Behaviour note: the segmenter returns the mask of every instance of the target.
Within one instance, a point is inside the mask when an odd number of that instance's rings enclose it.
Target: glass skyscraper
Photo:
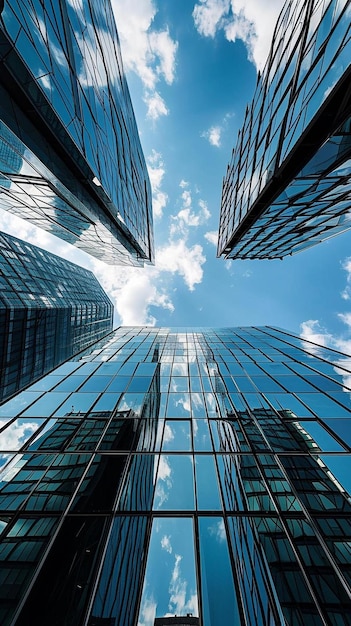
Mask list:
[[[253,101],[246,111],[245,119],[224,178],[222,195],[218,249],[217,254],[226,258],[254,259],[279,258],[298,252],[327,238],[350,228],[350,172],[351,145],[350,138],[351,98],[350,85],[351,69],[350,0],[287,0],[278,19],[269,56],[262,75],[258,75]]]
[[[118,37],[110,0],[72,2],[68,0],[29,1],[8,0],[0,5],[0,208],[7,210],[47,230],[110,264],[141,265],[145,262],[152,262],[154,257],[150,183],[123,68]]]
[[[157,624],[197,624],[209,626],[351,626],[351,358],[273,327],[216,329],[121,327],[0,406],[1,485],[0,490],[0,621],[3,626],[113,626],[153,626]]]
[[[46,251],[4,233],[0,233],[0,400],[4,400],[110,332],[113,324],[113,305],[95,277],[93,273]]]

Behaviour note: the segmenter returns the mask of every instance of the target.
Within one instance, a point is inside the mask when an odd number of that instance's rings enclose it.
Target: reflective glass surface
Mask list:
[[[350,78],[351,39],[350,34],[349,2],[334,0],[287,0],[278,18],[269,55],[263,72],[259,75],[253,101],[247,108],[245,118],[223,182],[218,248],[218,254],[230,258],[279,258],[302,250],[351,227],[349,211],[350,199],[351,145],[350,138],[350,102],[345,90]]]
[[[43,4],[40,0],[29,0],[24,4],[18,0],[7,0],[1,13],[0,44],[2,67],[0,89],[0,207],[21,216],[110,264],[139,265],[153,260],[153,240],[150,184],[123,67],[117,31],[110,0],[100,0],[98,9],[88,0],[78,2],[49,0]]]
[[[28,385],[73,355],[112,331],[113,305],[96,279],[93,273],[46,251],[4,233],[0,233],[0,361],[2,365],[0,369],[0,400],[4,400]],[[68,381],[63,381],[61,374],[34,385],[33,391],[45,391],[47,383],[52,388],[62,381],[61,387],[56,388],[55,391],[70,391],[75,381],[79,385],[79,377],[73,377]]]
[[[0,560],[1,564],[0,621],[5,626],[34,624],[69,626],[154,626],[154,620],[177,618],[203,626],[296,626],[351,626],[351,524],[350,357],[274,328],[177,329],[119,328],[0,407]]]

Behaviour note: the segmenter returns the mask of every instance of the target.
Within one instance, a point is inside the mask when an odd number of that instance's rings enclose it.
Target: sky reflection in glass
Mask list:
[[[183,615],[189,612],[198,615],[198,601],[195,568],[194,539],[193,523],[191,519],[187,518],[174,519],[170,518],[155,518],[152,527],[144,585],[138,622],[138,626],[153,626],[155,617]]]

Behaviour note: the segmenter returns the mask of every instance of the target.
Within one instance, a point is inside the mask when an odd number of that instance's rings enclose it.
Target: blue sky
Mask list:
[[[107,266],[80,251],[8,214],[0,212],[0,225],[2,229],[92,269],[116,305],[116,325],[200,326],[273,325],[285,328],[341,350],[350,351],[351,233],[341,235],[300,254],[280,261],[226,261],[216,258],[216,238],[218,227],[222,181],[247,105],[252,99],[258,71],[264,66],[275,22],[283,4],[281,0],[182,0],[112,0],[121,41],[123,60],[153,189],[156,266],[139,269]]]

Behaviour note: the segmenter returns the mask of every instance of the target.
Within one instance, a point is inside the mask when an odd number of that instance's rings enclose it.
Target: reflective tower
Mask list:
[[[150,185],[122,63],[119,41],[110,0],[73,2],[66,0],[30,1],[6,0],[0,7],[0,206],[47,230],[110,264],[140,265],[153,261],[153,239]]]
[[[153,626],[160,623],[196,623],[202,626],[307,626],[351,626],[351,402],[351,358],[274,328],[175,329],[121,328],[42,378],[39,382],[0,406],[0,463],[1,576],[0,619],[3,626],[69,626]]]
[[[351,74],[350,1],[286,0],[275,29],[271,49],[262,75],[258,75],[253,101],[247,109],[245,119],[223,181],[218,250],[218,257],[246,259],[280,258],[298,252],[327,238],[350,228],[350,168],[351,146],[350,137],[351,97],[350,78]]]
[[[113,305],[93,274],[87,270],[28,243],[6,234],[0,232],[0,400],[4,400],[83,349],[109,333],[112,329],[113,315]]]

